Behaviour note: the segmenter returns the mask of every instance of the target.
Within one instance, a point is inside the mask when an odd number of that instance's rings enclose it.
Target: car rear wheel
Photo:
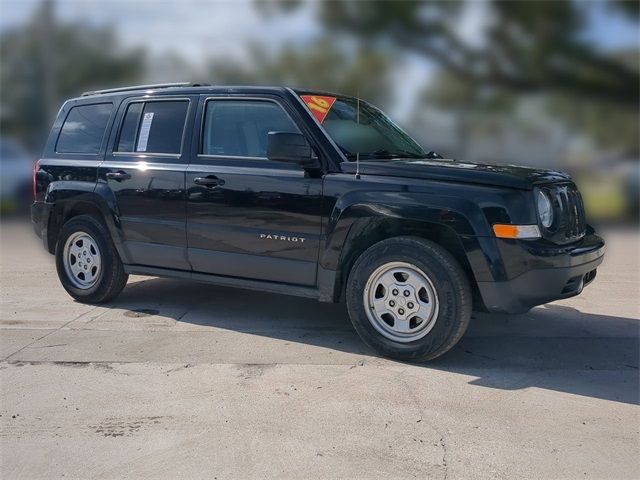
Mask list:
[[[56,265],[59,278],[66,291],[74,298],[85,303],[100,303],[108,301],[116,297],[125,286],[128,278],[118,254],[104,225],[95,218],[89,215],[81,215],[71,219],[62,227],[56,247]]]
[[[469,282],[462,268],[448,252],[435,243],[415,237],[398,237],[385,240],[371,247],[360,256],[354,265],[349,276],[346,293],[347,305],[353,325],[364,342],[385,356],[402,360],[421,361],[433,359],[450,350],[464,334],[470,320],[472,302]]]

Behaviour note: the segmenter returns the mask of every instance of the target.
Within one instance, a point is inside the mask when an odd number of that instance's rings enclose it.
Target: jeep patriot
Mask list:
[[[66,291],[79,302],[96,303],[112,301],[126,285],[129,274],[169,277],[313,298],[326,302],[345,302],[354,327],[362,340],[382,355],[408,361],[425,361],[442,355],[457,343],[469,324],[472,308],[493,312],[519,313],[546,302],[577,295],[594,279],[604,254],[604,242],[586,222],[581,196],[569,176],[561,172],[449,160],[423,148],[376,107],[353,97],[278,87],[223,87],[183,83],[123,88],[88,92],[63,104],[42,154],[34,167],[32,221],[47,250],[55,256],[58,277]]]

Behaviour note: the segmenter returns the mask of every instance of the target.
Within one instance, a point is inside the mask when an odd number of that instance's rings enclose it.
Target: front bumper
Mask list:
[[[535,306],[580,294],[585,286],[594,281],[597,267],[602,263],[605,250],[605,241],[592,231],[575,245],[567,247],[554,247],[521,241],[501,243],[499,247],[504,262],[514,276],[505,281],[477,282],[486,311],[505,313],[523,313]]]

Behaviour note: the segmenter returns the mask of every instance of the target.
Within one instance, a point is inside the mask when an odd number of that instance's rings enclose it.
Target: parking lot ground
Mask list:
[[[516,316],[475,314],[469,331],[457,347],[441,359],[419,366],[378,358],[361,343],[350,324],[343,306],[322,304],[309,300],[164,279],[133,277],[120,297],[108,305],[90,306],[74,302],[59,285],[52,257],[45,253],[26,224],[1,223],[0,318],[0,477],[5,478],[162,478],[250,479],[255,478],[460,478],[633,479],[640,475],[639,341],[640,287],[637,232],[628,228],[605,232],[609,250],[595,282],[579,297],[550,304]]]

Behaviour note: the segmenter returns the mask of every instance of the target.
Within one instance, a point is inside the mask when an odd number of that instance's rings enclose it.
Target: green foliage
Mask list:
[[[4,32],[0,38],[0,73],[1,101],[0,129],[3,135],[9,135],[34,148],[40,148],[57,110],[65,99],[96,87],[130,83],[140,79],[144,66],[144,58],[141,51],[121,52],[112,29],[70,24],[60,25],[53,21],[49,7],[46,2],[26,27]]]
[[[636,0],[610,0],[610,7],[615,10],[616,9],[622,12],[630,17],[640,20],[640,3]]]
[[[338,47],[335,41],[327,38],[321,38],[309,45],[301,46],[287,46],[273,54],[258,45],[253,45],[250,49],[250,59],[245,65],[231,64],[223,59],[210,61],[207,78],[217,83],[228,84],[280,85],[357,95],[382,105],[390,99],[389,94],[392,90],[389,76],[391,61],[388,57],[364,47],[349,51]]]
[[[460,15],[467,2],[433,1],[380,1],[367,3],[365,7],[359,2],[337,0],[321,3],[319,15],[329,30],[352,35],[368,45],[372,42],[382,47],[391,45],[399,49],[421,54],[433,61],[449,73],[480,87],[488,85],[519,93],[560,92],[572,95],[594,98],[635,109],[640,99],[638,88],[640,76],[637,71],[598,52],[581,38],[590,2],[560,1],[492,1],[487,4],[491,19],[483,42],[474,45],[464,41],[459,31]],[[635,11],[628,4],[619,2],[616,7],[627,13]]]
[[[520,99],[532,96],[546,99],[549,110],[576,131],[587,134],[599,145],[610,150],[637,155],[639,126],[637,110],[640,100],[640,71],[638,67],[638,50],[623,56],[600,52],[583,34],[593,2],[564,0],[544,1],[507,1],[491,0],[486,3],[486,25],[481,37],[470,41],[461,34],[461,16],[471,1],[395,1],[385,0],[367,3],[336,0],[318,5],[318,16],[330,33],[346,36],[377,51],[418,54],[439,67],[439,71],[422,100],[454,114],[465,132],[483,115],[505,113],[518,105]],[[640,19],[640,2],[617,0],[603,3],[604,12],[624,15],[635,23]]]

